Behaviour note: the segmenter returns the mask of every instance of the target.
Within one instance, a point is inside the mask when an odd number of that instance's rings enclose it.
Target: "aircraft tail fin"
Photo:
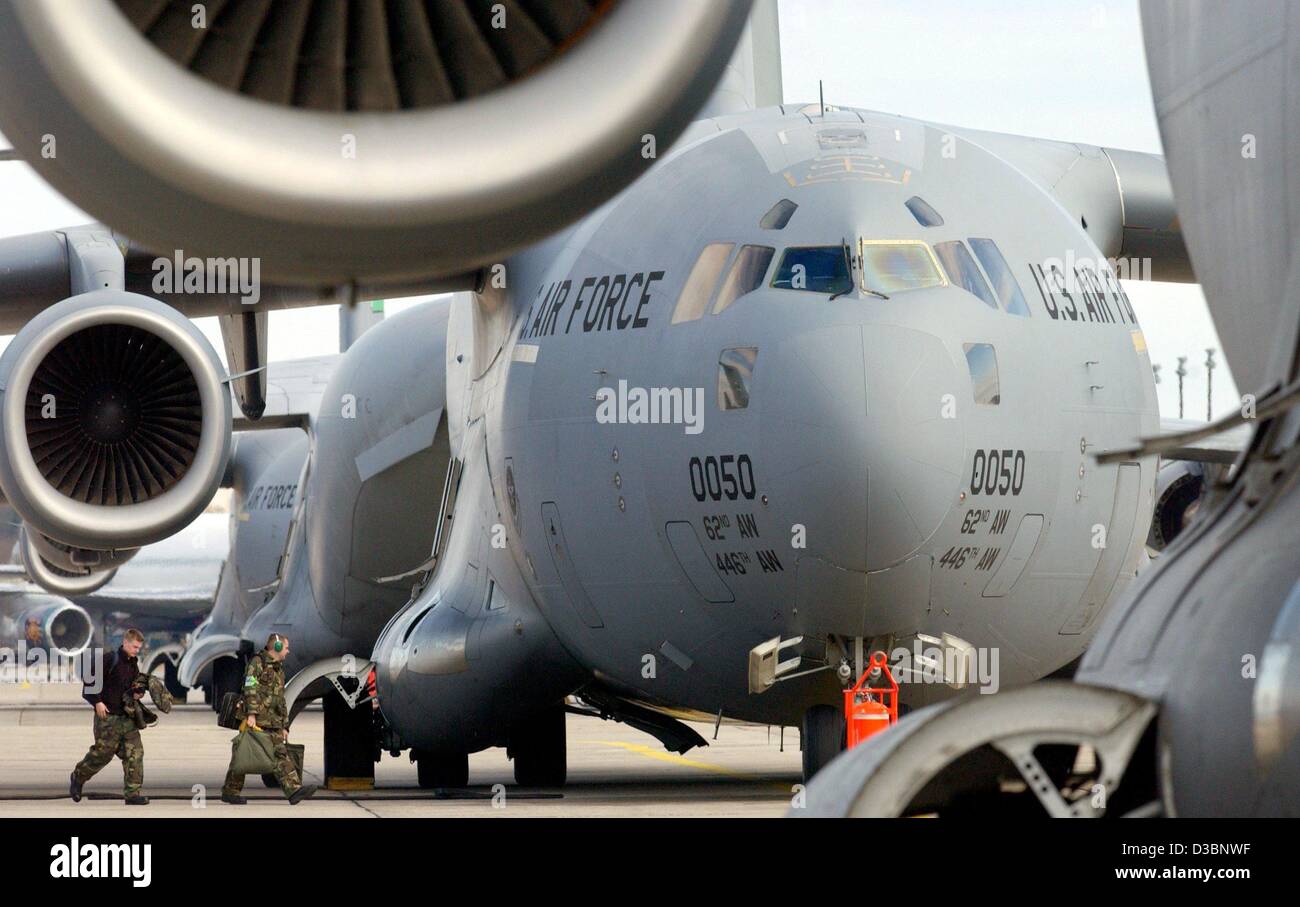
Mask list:
[[[699,113],[699,119],[751,110],[783,103],[781,57],[777,0],[755,0],[748,22],[735,51],[714,92]]]

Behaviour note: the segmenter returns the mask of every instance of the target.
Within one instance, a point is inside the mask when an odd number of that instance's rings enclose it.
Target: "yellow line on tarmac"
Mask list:
[[[781,782],[772,781],[764,776],[733,771],[724,767],[687,758],[678,754],[652,748],[648,746],[620,741],[599,741],[590,741],[598,745],[620,748],[632,753],[682,767],[698,769],[730,777],[739,780],[764,783],[785,793],[789,794],[789,786]]]

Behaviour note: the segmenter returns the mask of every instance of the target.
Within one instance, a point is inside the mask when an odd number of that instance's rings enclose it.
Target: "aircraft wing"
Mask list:
[[[1248,424],[1239,424],[1207,437],[1194,437],[1207,427],[1207,423],[1181,419],[1161,418],[1159,441],[1176,445],[1160,450],[1163,459],[1185,460],[1226,464],[1232,464],[1250,442],[1253,428]]]

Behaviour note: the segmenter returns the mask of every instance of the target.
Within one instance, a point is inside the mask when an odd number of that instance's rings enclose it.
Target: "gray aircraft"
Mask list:
[[[185,687],[203,687],[206,697],[217,707],[223,693],[237,689],[243,675],[239,631],[250,616],[270,600],[278,586],[311,442],[309,413],[314,413],[338,357],[329,356],[270,364],[268,371],[268,402],[262,418],[283,428],[239,431],[234,435],[229,466],[223,482],[232,491],[227,531],[229,553],[205,620],[196,628],[177,665],[177,681]],[[251,420],[243,419],[236,424],[247,426]]]
[[[71,548],[111,552],[188,520],[226,456],[229,397],[192,327],[174,309],[122,290],[145,285],[150,249],[181,243],[266,257],[280,304],[309,304],[343,273],[346,299],[389,280],[457,292],[370,330],[336,363],[312,421],[303,491],[272,597],[239,628],[243,643],[278,630],[294,637],[294,706],[326,694],[326,775],[345,777],[370,753],[371,714],[358,708],[370,650],[381,713],[378,743],[391,751],[410,749],[426,786],[465,783],[469,752],[507,746],[519,782],[561,784],[566,708],[632,723],[680,752],[705,741],[679,719],[704,717],[801,726],[805,773],[811,777],[843,747],[844,688],[863,673],[868,652],[922,647],[911,663],[898,665],[907,704],[1027,682],[1070,665],[1141,563],[1156,500],[1157,456],[1142,452],[1101,466],[1092,457],[1161,430],[1146,342],[1111,260],[1151,263],[1149,277],[1191,280],[1167,177],[1160,158],[1133,152],[975,131],[824,104],[781,104],[775,4],[760,4],[731,56],[746,4],[617,3],[580,45],[521,83],[419,115],[461,129],[450,148],[398,134],[395,155],[365,156],[375,116],[289,118],[274,101],[322,110],[383,110],[374,85],[344,84],[335,98],[271,94],[273,60],[169,26],[174,4],[124,4],[86,17],[0,5],[0,76],[34,73],[24,90],[0,97],[0,125],[52,183],[142,244],[139,248],[104,230],[0,243],[32,266],[0,287],[29,321],[2,361],[0,483],[28,522]],[[54,370],[60,342],[111,329],[92,355],[163,339],[132,362],[166,364],[185,392],[189,468],[108,482],[87,466],[94,501],[60,469],[33,460],[31,438],[40,429],[40,370]],[[203,282],[170,296],[185,313],[226,312],[241,404],[261,399],[256,373],[268,302],[246,308]],[[108,101],[89,75],[111,48],[105,34],[146,59],[109,98],[147,97],[168,110],[182,96],[207,122],[248,125],[234,140],[222,140],[181,108],[162,134],[135,109]],[[262,125],[289,133],[264,172],[239,166],[240,145]],[[523,31],[481,32],[508,74]],[[54,119],[78,140],[67,155],[40,157]],[[469,184],[447,188],[413,162],[415,148]],[[240,35],[279,35],[287,19],[229,23]],[[536,135],[527,101],[551,90],[545,137]],[[418,73],[393,71],[393,99],[405,104]],[[109,159],[123,168],[87,187],[86,165]],[[145,406],[137,430],[156,444],[160,423]],[[604,125],[603,155],[586,154],[593,121]],[[508,111],[519,118],[518,136],[490,132]],[[721,74],[703,117],[676,135]],[[670,53],[663,16],[691,45]],[[299,48],[329,33],[309,26]]]
[[[1300,586],[1297,493],[1300,470],[1299,308],[1296,291],[1300,265],[1300,195],[1291,169],[1300,137],[1300,93],[1293,75],[1300,43],[1294,2],[1188,3],[1160,0],[1142,5],[1144,37],[1156,109],[1192,260],[1243,396],[1241,412],[1194,432],[1115,451],[1104,460],[1167,451],[1229,428],[1250,436],[1226,478],[1210,484],[1191,525],[1104,619],[1072,683],[1035,684],[992,699],[936,705],[904,718],[895,730],[843,755],[809,786],[806,815],[992,814],[1009,813],[1066,816],[1300,816]]]

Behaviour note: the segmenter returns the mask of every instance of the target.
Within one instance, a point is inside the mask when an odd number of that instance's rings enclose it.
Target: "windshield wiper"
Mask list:
[[[850,278],[850,282],[849,287],[834,293],[829,297],[828,301],[832,301],[847,293],[856,287],[853,277],[852,259],[849,246],[846,239],[842,237],[841,243],[846,271]]]

